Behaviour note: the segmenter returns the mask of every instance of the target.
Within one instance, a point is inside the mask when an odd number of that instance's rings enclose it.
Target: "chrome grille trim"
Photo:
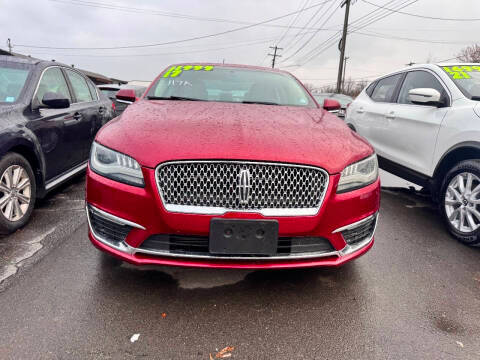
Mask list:
[[[158,191],[164,207],[169,212],[212,215],[221,215],[227,212],[238,212],[259,213],[265,216],[312,216],[318,213],[323,203],[325,195],[329,185],[329,175],[324,169],[312,166],[284,163],[245,161],[213,160],[186,160],[184,161],[172,161],[159,164],[155,170],[155,178]],[[198,205],[199,198],[190,201],[195,204],[182,204],[184,199],[173,199],[176,194],[166,194],[162,189],[163,181],[160,177],[160,172],[170,166],[189,165],[194,168],[203,164],[215,169],[215,166],[224,165],[227,169],[223,171],[229,173],[216,189],[209,183],[210,190],[224,190],[223,194],[228,190],[225,186],[232,186],[229,198],[224,196],[214,200],[208,198],[205,205]],[[303,179],[305,184],[283,184],[286,189],[292,188],[296,190],[301,186],[309,186],[311,189],[304,189],[301,199],[306,205],[299,204],[297,198],[292,198],[298,194],[291,192],[288,199],[270,199],[266,191],[260,192],[255,187],[272,180],[265,177],[253,177],[252,184],[253,200],[245,204],[239,203],[236,198],[237,191],[233,189],[238,183],[232,176],[232,172],[241,170],[247,168],[255,172],[276,172],[277,178],[286,173],[288,177],[303,176],[312,176],[320,182],[312,185],[309,179]],[[278,207],[261,206],[263,204],[275,202],[280,203]],[[216,206],[209,206],[213,202],[221,203]],[[281,183],[274,190],[281,190]],[[303,174],[295,170],[304,169]],[[177,183],[171,186],[176,187]],[[259,180],[264,182],[259,184]]]

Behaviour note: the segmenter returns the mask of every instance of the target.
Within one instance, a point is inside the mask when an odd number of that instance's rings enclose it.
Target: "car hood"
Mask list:
[[[103,127],[98,134],[96,139],[99,143],[133,157],[143,166],[152,168],[165,161],[195,159],[218,159],[284,162],[319,166],[331,173],[341,172],[346,166],[367,156],[373,152],[372,147],[362,138],[353,132],[337,117],[321,109],[295,107],[213,102],[165,101],[155,101],[141,100],[127,108],[123,114]]]
[[[14,117],[25,108],[25,105],[21,103],[16,103],[18,104],[0,104],[0,126],[4,126],[11,123],[13,118]]]

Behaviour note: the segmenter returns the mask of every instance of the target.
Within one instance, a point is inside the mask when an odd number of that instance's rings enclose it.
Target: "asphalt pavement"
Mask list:
[[[396,182],[387,174],[382,174],[383,186],[381,212],[374,248],[361,258],[338,269],[254,271],[193,269],[157,267],[137,268],[104,256],[89,243],[83,204],[83,181],[78,180],[55,192],[35,210],[32,222],[23,230],[0,240],[0,359],[208,359],[227,346],[233,347],[231,359],[480,359],[480,250],[461,245],[447,234],[432,203],[420,194],[407,189],[404,181]],[[405,188],[389,188],[398,184]]]

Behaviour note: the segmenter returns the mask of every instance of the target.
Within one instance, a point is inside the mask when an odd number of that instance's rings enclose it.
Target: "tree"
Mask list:
[[[354,98],[368,85],[368,81],[366,80],[361,80],[357,81],[350,78],[345,81],[345,82],[342,93],[346,95],[348,95]],[[324,86],[319,89],[321,92],[328,93],[336,93],[336,85],[326,85],[328,86]]]
[[[315,85],[314,85],[310,83],[304,83],[305,88],[309,91],[311,92],[316,89]]]
[[[469,63],[480,63],[480,47],[478,44],[474,44],[474,45],[466,47],[460,51],[460,52],[457,56],[457,58],[461,61]]]

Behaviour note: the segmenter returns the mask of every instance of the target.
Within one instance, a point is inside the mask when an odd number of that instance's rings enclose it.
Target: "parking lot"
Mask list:
[[[36,208],[31,221],[24,229],[0,240],[0,306],[3,310],[0,325],[0,359],[76,359],[93,358],[130,359],[145,358],[208,359],[227,346],[233,346],[232,358],[243,359],[480,359],[480,251],[460,244],[446,233],[434,207],[427,198],[406,188],[406,183],[382,172],[382,194],[381,213],[373,249],[361,258],[340,268],[272,271],[210,270],[175,268],[135,268],[104,256],[89,243],[84,205],[84,182],[81,176],[53,193]]]

